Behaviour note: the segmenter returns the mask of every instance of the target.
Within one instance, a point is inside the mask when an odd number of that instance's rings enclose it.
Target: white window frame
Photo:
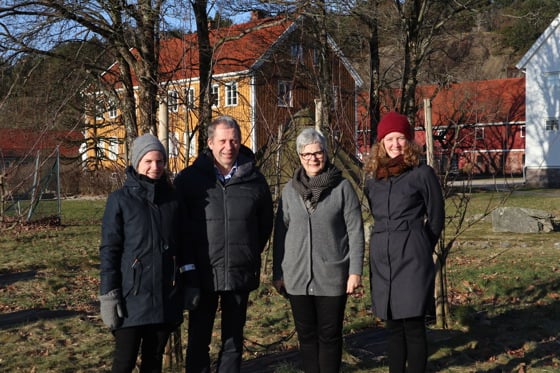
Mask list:
[[[94,117],[95,115],[95,120],[104,120],[105,108],[102,102],[101,101],[97,101],[95,105],[95,109]]]
[[[313,48],[313,66],[317,66],[319,65],[320,57],[320,53],[318,48]]]
[[[475,127],[474,130],[474,139],[477,140],[484,140],[485,136],[485,134],[484,127]]]
[[[225,85],[225,106],[237,106],[238,104],[238,89],[237,82],[230,82]]]
[[[189,143],[189,152],[188,156],[191,157],[196,156],[197,139],[197,135],[195,134]],[[184,134],[184,143],[186,144],[190,135],[188,131],[187,130]]]
[[[277,98],[278,96],[278,107],[293,107],[293,102],[292,85],[290,81],[280,80],[278,82]]]
[[[109,118],[113,119],[117,117],[118,114],[117,107],[116,103],[112,100],[110,100],[109,103],[109,108],[108,112]]]
[[[114,137],[110,137],[112,138],[108,138],[105,144],[106,146],[106,155],[108,159],[112,161],[116,161],[118,159],[119,153],[119,142],[118,138]]]
[[[219,85],[217,84],[213,84],[211,87],[211,91],[212,107],[218,107],[220,106],[220,102]]]
[[[169,158],[173,157],[177,157],[179,154],[180,145],[179,141],[180,137],[179,132],[170,132],[169,135]]]
[[[291,62],[294,63],[303,63],[303,45],[298,43],[293,43],[295,44],[291,44],[290,49]]]
[[[195,88],[193,87],[189,87],[185,89],[185,101],[186,109],[189,110],[194,110],[196,103]]]
[[[339,96],[340,88],[338,85],[333,85],[333,101],[332,99],[333,109],[337,110],[339,102],[340,98]]]
[[[167,101],[168,107],[168,111],[173,112],[178,112],[179,102],[179,95],[178,91],[174,90],[170,90],[169,92],[168,90],[168,97]]]

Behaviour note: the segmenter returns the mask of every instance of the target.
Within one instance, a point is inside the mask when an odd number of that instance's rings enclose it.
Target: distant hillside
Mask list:
[[[523,53],[513,54],[511,49],[505,48],[501,45],[498,34],[490,32],[472,32],[447,37],[437,41],[439,45],[437,50],[426,63],[419,77],[419,84],[431,84],[445,82],[455,82],[493,79],[522,76],[522,72],[518,70],[515,66],[522,56]],[[390,82],[392,78],[392,85],[399,84],[399,80],[401,68],[400,60],[402,57],[394,47],[382,47],[380,51],[382,73],[389,77]],[[366,83],[369,75],[368,57],[364,50],[361,55],[350,57]]]

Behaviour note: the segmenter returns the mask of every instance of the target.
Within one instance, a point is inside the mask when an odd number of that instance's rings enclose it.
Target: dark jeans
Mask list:
[[[157,324],[153,325],[148,325],[118,329],[113,332],[116,341],[111,373],[131,373],[135,367],[136,362],[139,349],[141,350],[141,360],[140,373],[160,373],[162,370],[162,359],[166,343],[170,334],[174,327],[166,324]]]
[[[198,308],[189,312],[188,341],[186,356],[186,373],[210,373],[210,362],[209,349],[216,312],[219,304],[221,309],[221,348],[217,364],[217,373],[235,373],[240,372],[242,359],[243,343],[243,332],[245,324],[249,292],[235,292],[231,291],[217,292],[202,292]]]
[[[299,296],[289,295],[291,306],[300,347],[300,352],[304,373],[336,373],[340,372],[343,341],[342,332],[344,313],[347,297],[346,295],[338,296]]]
[[[426,371],[428,351],[427,344],[426,330],[424,317],[419,317],[386,321],[386,326],[389,332],[388,349],[389,365],[390,373],[400,373],[404,372],[413,373],[423,373]]]

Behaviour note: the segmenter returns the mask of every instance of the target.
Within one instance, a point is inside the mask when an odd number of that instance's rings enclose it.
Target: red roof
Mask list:
[[[21,158],[30,155],[34,156],[36,151],[40,150],[50,152],[54,151],[58,145],[61,157],[65,157],[69,158],[78,156],[80,144],[83,139],[82,133],[78,131],[39,131],[27,129],[0,128],[0,158]],[[49,155],[44,153],[41,155]]]
[[[419,86],[417,90],[417,96],[419,100],[423,98],[432,98],[431,104],[432,108],[432,122],[434,126],[454,124],[499,123],[525,122],[525,77],[515,78],[475,81],[456,83],[444,88],[432,85],[428,86]],[[417,124],[424,123],[424,111],[422,110],[417,113]]]
[[[510,122],[525,122],[525,77],[515,78],[460,82],[443,87],[432,85],[417,86],[416,99],[421,108],[416,115],[416,126],[422,126],[424,122],[423,98],[430,98],[432,109],[432,126],[446,126],[452,124],[485,124]],[[360,94],[359,103],[359,109],[361,120],[361,125],[367,128],[367,114],[368,96],[367,92]],[[393,99],[396,95],[397,89],[382,96],[382,104],[392,109],[396,106]]]
[[[288,20],[284,17],[255,19],[248,22],[227,27],[210,30],[210,42],[213,49],[214,75],[249,70],[269,50],[285,31],[293,24],[293,20]],[[182,38],[171,38],[162,40],[160,48],[160,72],[162,81],[195,78],[199,76],[199,58],[197,33],[187,34]],[[118,66],[113,65],[109,70],[118,73]]]

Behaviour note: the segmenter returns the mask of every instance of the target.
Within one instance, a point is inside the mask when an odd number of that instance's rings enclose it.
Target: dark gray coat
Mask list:
[[[433,300],[433,294],[435,270],[432,254],[444,224],[445,214],[441,186],[432,168],[426,165],[421,165],[401,174],[384,179],[369,179],[366,183],[366,195],[375,221],[370,241],[370,275],[373,311],[381,319],[389,319],[388,313],[389,307],[392,314],[391,319],[398,319],[421,316],[425,314],[428,301]]]
[[[182,253],[179,249],[177,241],[178,204],[172,186],[163,180],[157,183],[151,183],[141,179],[130,166],[127,170],[127,178],[123,187],[109,195],[103,216],[100,252],[100,293],[105,294],[114,289],[122,289],[123,303],[126,314],[121,328],[135,326],[165,323],[172,324],[181,323],[183,315],[183,299],[181,282],[178,269],[184,262]]]
[[[212,153],[208,150],[204,151],[193,164],[181,172],[174,180],[181,203],[182,216],[181,221],[183,234],[188,238],[184,250],[193,250],[197,269],[196,273],[201,288],[212,291],[248,291],[256,289],[260,283],[261,254],[271,234],[273,221],[273,209],[271,193],[265,178],[255,166],[253,153],[247,147],[242,147],[237,161],[238,167],[234,176],[224,186],[216,177]]]

